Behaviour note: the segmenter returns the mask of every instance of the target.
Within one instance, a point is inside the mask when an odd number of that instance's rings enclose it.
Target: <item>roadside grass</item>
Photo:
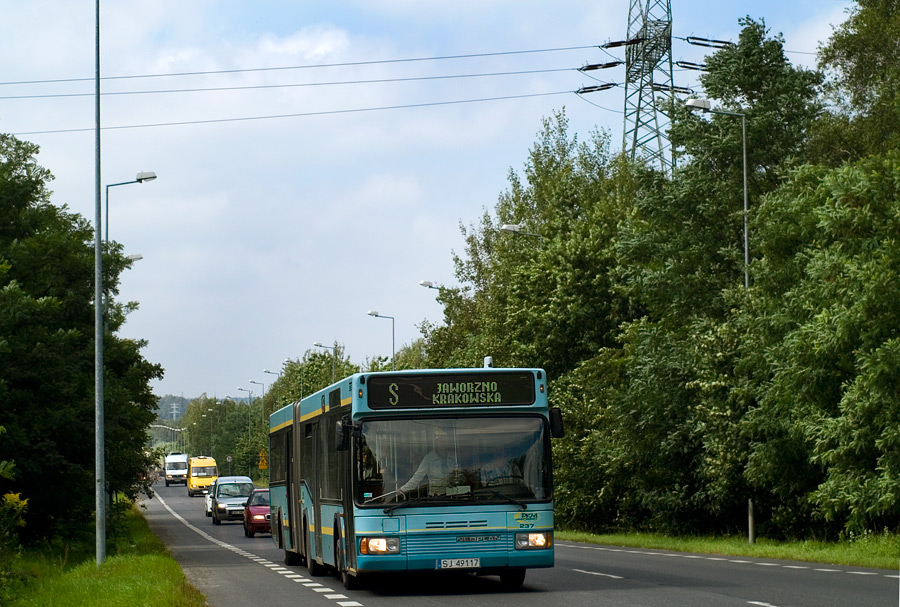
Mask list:
[[[746,538],[736,537],[715,538],[711,537],[672,537],[656,534],[635,533],[621,534],[596,534],[568,531],[558,531],[554,534],[557,540],[570,541],[611,546],[667,550],[681,552],[789,560],[838,565],[892,570],[896,571],[900,565],[900,534],[885,533],[881,534],[868,533],[841,542],[799,541],[781,542],[758,537],[756,544],[749,544]]]
[[[123,605],[140,605],[144,607],[206,607],[205,596],[188,583],[178,563],[170,557],[163,543],[151,533],[146,521],[133,505],[124,515],[124,524],[115,538],[111,539],[106,562],[99,568],[95,564],[93,546],[82,545],[72,548],[59,545],[49,545],[24,551],[15,564],[18,581],[6,590],[9,607],[42,607],[57,605],[69,607],[117,607]]]

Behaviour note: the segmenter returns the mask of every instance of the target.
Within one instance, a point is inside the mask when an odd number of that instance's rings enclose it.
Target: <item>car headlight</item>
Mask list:
[[[265,515],[253,515],[252,518],[253,520],[258,521],[264,521],[265,519]]]
[[[552,532],[530,532],[528,533],[517,533],[515,536],[515,549],[542,549],[552,547]]]
[[[364,537],[360,539],[360,553],[372,555],[385,554],[398,554],[400,551],[400,540],[396,537],[374,537],[370,538]]]
[[[217,508],[220,510],[224,510],[226,509],[226,505],[221,503],[217,503]]]

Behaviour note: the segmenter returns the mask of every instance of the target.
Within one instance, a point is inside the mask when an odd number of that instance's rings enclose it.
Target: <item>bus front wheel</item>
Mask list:
[[[335,534],[335,563],[342,583],[347,590],[359,590],[362,586],[362,581],[359,575],[353,575],[348,570],[348,565],[345,561],[344,556],[344,552],[340,534]]]
[[[512,568],[500,573],[500,580],[502,585],[507,588],[511,589],[520,587],[524,582],[526,571],[524,568]]]

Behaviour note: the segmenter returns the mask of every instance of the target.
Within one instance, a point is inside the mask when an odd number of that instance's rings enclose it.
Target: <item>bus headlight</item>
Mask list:
[[[515,536],[515,549],[542,549],[552,547],[552,532],[531,532],[529,533],[517,533]]]
[[[374,537],[370,538],[364,537],[360,541],[360,553],[369,555],[396,554],[400,553],[400,540],[396,537]]]

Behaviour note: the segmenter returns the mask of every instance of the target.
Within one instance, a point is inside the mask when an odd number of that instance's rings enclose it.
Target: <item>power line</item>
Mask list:
[[[553,92],[503,96],[497,97],[413,104],[359,108],[273,115],[201,120],[100,127],[104,131],[146,128],[208,124],[305,117],[356,113],[402,109],[406,109],[509,100],[551,96],[574,93],[570,90]],[[94,131],[94,127],[82,128],[35,131],[12,133],[16,136],[70,133]]]
[[[552,69],[528,70],[501,72],[450,75],[392,78],[340,81],[308,83],[293,83],[285,84],[190,88],[180,89],[148,90],[103,92],[100,96],[110,96],[131,95],[229,91],[308,87],[350,85],[390,83],[488,77],[552,73],[570,71],[577,71],[581,68],[554,68]],[[56,94],[22,95],[0,96],[0,100],[42,99],[59,98],[93,97],[95,93],[60,93]]]
[[[293,70],[360,66],[386,64],[477,58],[486,57],[544,53],[579,50],[597,48],[597,45],[582,45],[578,46],[496,52],[425,57],[407,58],[304,65],[201,71],[187,72],[178,72],[159,74],[140,74],[102,77],[101,80],[117,80],[210,75]],[[0,86],[40,84],[93,81],[92,78],[70,78],[21,81],[0,82]]]

